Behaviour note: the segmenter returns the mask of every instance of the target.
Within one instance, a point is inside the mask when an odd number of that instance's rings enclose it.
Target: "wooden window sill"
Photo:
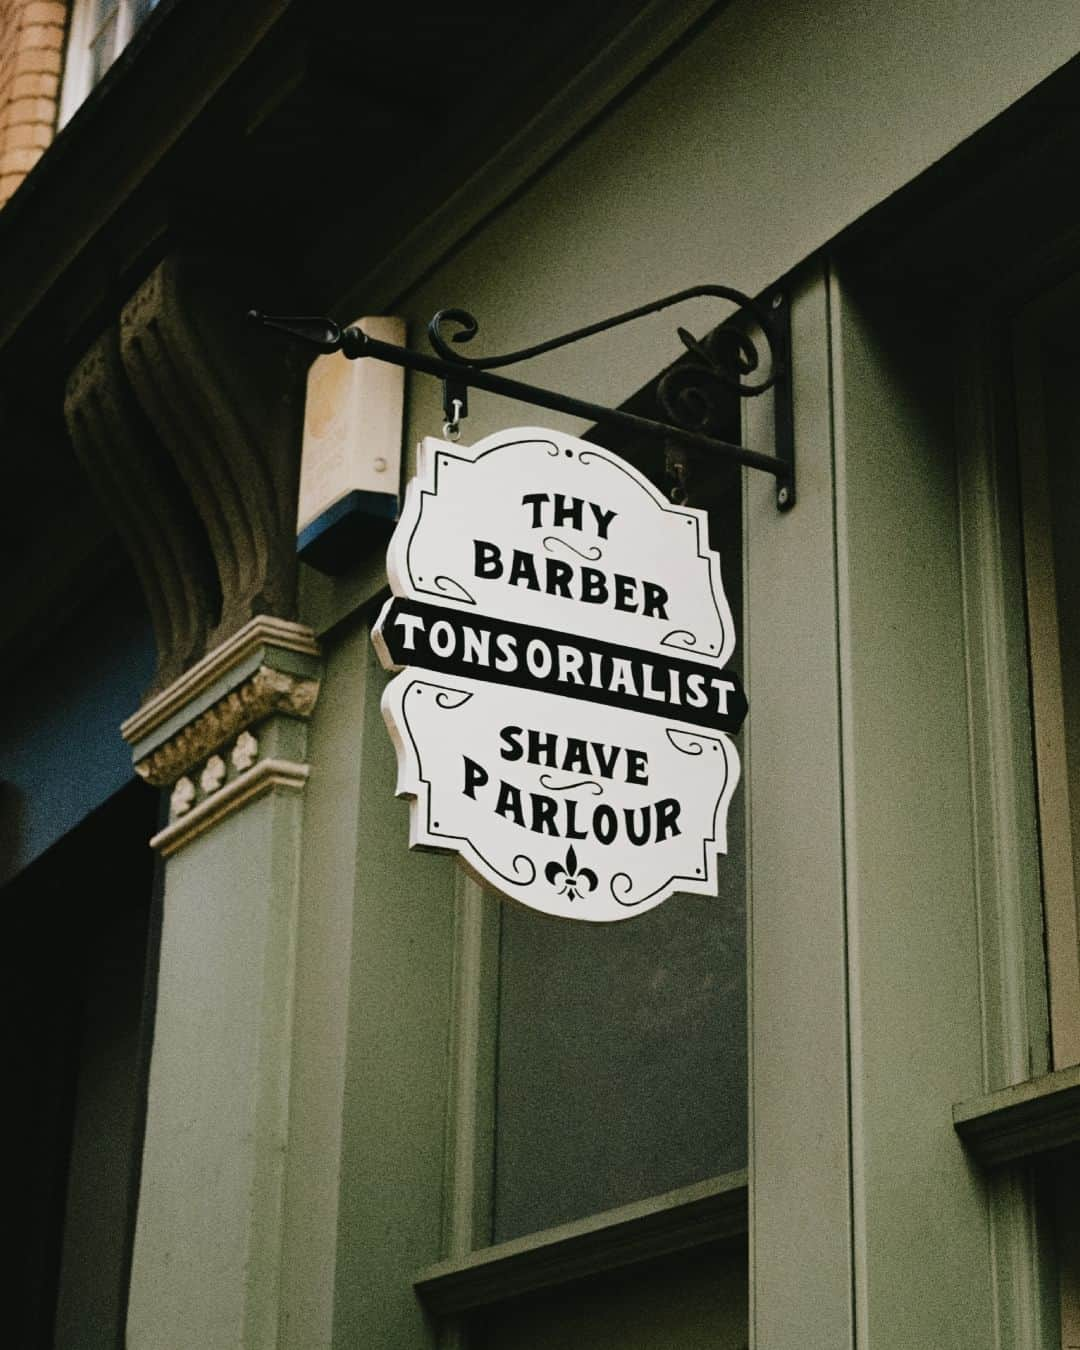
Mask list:
[[[1080,1143],[1080,1065],[1075,1065],[1001,1090],[953,1107],[954,1127],[973,1156],[985,1166],[992,1167],[1043,1154],[1068,1145]]]
[[[444,1261],[422,1272],[414,1281],[416,1291],[430,1310],[439,1314],[459,1313],[574,1279],[622,1267],[709,1242],[740,1236],[748,1232],[748,1181],[745,1169],[581,1220],[482,1249],[462,1259]]]

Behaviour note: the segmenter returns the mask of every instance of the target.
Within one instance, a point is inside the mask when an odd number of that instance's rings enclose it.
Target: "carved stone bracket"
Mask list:
[[[198,516],[169,456],[135,401],[122,366],[117,329],[109,329],[93,344],[73,370],[66,385],[64,413],[73,445],[93,487],[101,496],[131,558],[148,603],[157,646],[157,672],[151,691],[165,687],[205,651],[206,634],[217,607],[214,563]]]
[[[220,585],[220,615],[215,615],[209,643],[224,640],[258,612],[293,617],[296,575],[295,532],[303,388],[301,356],[250,342],[245,327],[246,305],[230,291],[224,267],[194,257],[166,256],[125,305],[120,318],[120,354],[136,399],[169,451],[206,530]]]
[[[148,603],[158,647],[158,668],[150,694],[162,688],[259,613],[294,618],[297,574],[295,535],[305,357],[293,349],[252,342],[245,323],[247,298],[230,292],[228,262],[172,254],[161,261],[74,367],[66,385],[65,414],[72,441],[90,481],[102,497],[134,563]]]

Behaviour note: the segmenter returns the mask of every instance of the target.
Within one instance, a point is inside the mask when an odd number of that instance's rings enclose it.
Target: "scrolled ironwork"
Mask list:
[[[742,396],[756,396],[771,388],[783,373],[774,342],[772,318],[767,309],[745,293],[726,285],[710,284],[689,288],[532,346],[509,353],[485,357],[472,357],[457,350],[451,344],[469,344],[479,333],[479,322],[470,312],[458,307],[449,307],[436,312],[428,326],[428,343],[441,359],[467,370],[482,371],[516,364],[634,321],[688,300],[706,297],[720,298],[736,305],[739,313],[751,316],[760,328],[769,351],[769,372],[767,377],[754,383],[745,383],[742,378],[759,368],[760,358],[755,342],[743,329],[730,326],[717,329],[716,333],[731,333],[736,350],[735,374],[720,367],[709,353],[708,347],[681,327],[677,332],[689,352],[699,360],[696,367]],[[458,331],[451,333],[448,341],[442,330],[448,324],[458,325]]]
[[[795,501],[794,442],[791,405],[787,297],[783,291],[773,292],[769,308],[733,287],[714,284],[689,288],[547,341],[503,355],[469,358],[450,345],[472,342],[480,329],[475,317],[462,308],[438,310],[427,327],[434,356],[369,337],[359,326],[342,328],[329,318],[272,316],[252,310],[250,320],[285,333],[324,354],[340,350],[347,359],[371,358],[442,379],[448,436],[467,413],[467,390],[478,389],[665,443],[676,482],[672,497],[686,501],[690,490],[687,450],[702,450],[731,462],[765,472],[776,478],[778,509],[789,511]],[[669,422],[660,422],[620,408],[611,408],[489,372],[495,368],[515,364],[690,300],[717,297],[737,306],[735,314],[700,341],[683,328],[677,330],[688,354],[659,381],[658,396]],[[776,387],[775,432],[777,453],[770,455],[723,439],[719,392],[751,398]],[[746,379],[759,369],[762,354],[749,330],[752,322],[760,330],[768,350],[768,374],[754,381]],[[458,327],[447,339],[442,329],[451,323]],[[681,449],[673,458],[672,445]]]
[[[677,331],[691,355],[665,371],[656,384],[656,397],[665,414],[674,424],[703,433],[722,434],[729,419],[732,395],[742,393],[741,376],[754,371],[759,363],[757,348],[745,334],[735,329],[720,330],[708,340],[708,346],[694,338],[683,328]],[[720,342],[721,335],[728,341]]]

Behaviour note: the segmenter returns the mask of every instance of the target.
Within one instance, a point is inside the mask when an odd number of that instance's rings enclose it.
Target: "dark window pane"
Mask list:
[[[719,897],[677,895],[642,916],[610,925],[561,922],[508,904],[503,910],[500,954],[493,1223],[493,1240],[498,1242],[744,1167],[747,1155],[745,875],[743,792],[737,788],[728,816],[729,853],[719,863]],[[730,465],[699,457],[688,465],[696,505],[709,507],[711,545],[720,552],[723,578],[738,636],[733,669],[741,668],[741,473]],[[663,451],[651,442],[610,441],[602,430],[589,437],[618,450],[664,491],[672,486]],[[738,398],[717,401],[709,431],[728,442],[741,439]],[[624,406],[642,416],[666,419],[653,383]]]
[[[678,895],[641,917],[615,925],[565,924],[508,905],[503,913],[498,1060],[494,1240],[501,1241],[745,1166],[746,1156],[746,1061],[745,916],[741,831],[736,803],[730,818],[732,853],[724,865],[720,898]]]

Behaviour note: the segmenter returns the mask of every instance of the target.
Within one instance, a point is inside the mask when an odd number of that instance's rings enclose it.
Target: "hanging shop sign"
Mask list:
[[[500,432],[470,447],[427,438],[387,555],[391,592],[372,634],[383,666],[401,672],[384,691],[383,711],[398,754],[398,795],[410,798],[410,845],[457,852],[480,878],[508,897],[548,914],[594,922],[617,921],[645,912],[677,891],[715,894],[717,854],[726,852],[726,820],[740,765],[730,736],[743,723],[747,700],[728,665],[736,638],[704,512],[671,503],[636,469],[609,451],[561,433],[528,427]]]

